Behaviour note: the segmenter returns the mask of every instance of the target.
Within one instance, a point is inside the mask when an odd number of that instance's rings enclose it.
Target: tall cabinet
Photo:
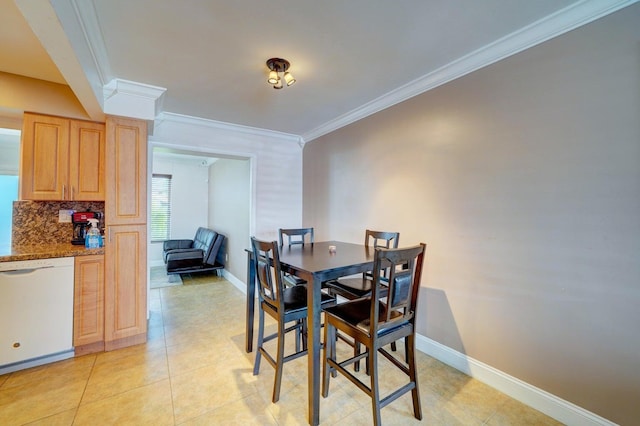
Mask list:
[[[147,325],[147,240],[146,236],[147,206],[147,125],[145,121],[108,115],[106,122],[106,189],[105,212],[106,233],[105,258],[105,350],[112,350],[146,341]]]

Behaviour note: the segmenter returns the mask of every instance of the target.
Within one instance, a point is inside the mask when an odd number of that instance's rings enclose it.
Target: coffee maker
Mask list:
[[[71,244],[76,245],[84,245],[85,241],[86,233],[90,225],[88,219],[98,219],[98,213],[86,211],[87,212],[76,212],[72,214],[73,234]]]

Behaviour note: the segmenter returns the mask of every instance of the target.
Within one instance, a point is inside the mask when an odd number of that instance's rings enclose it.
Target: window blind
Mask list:
[[[171,200],[171,185],[172,175],[152,174],[151,203],[151,241],[156,242],[170,239]]]

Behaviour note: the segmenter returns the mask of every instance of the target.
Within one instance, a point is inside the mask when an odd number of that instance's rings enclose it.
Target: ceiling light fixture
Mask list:
[[[268,79],[268,83],[272,85],[274,89],[281,89],[283,86],[283,80],[286,85],[289,86],[293,85],[296,81],[292,74],[288,70],[291,64],[287,60],[279,58],[269,58],[266,63],[270,71]]]

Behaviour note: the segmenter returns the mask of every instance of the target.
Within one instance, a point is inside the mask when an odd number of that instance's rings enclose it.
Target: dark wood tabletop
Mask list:
[[[359,244],[348,243],[336,241],[328,241],[326,242],[317,242],[312,244],[298,245],[280,247],[280,262],[285,271],[292,273],[305,271],[309,273],[318,274],[323,278],[331,279],[360,272],[362,266],[372,265],[374,253],[373,248]],[[336,246],[335,254],[329,251],[329,246]],[[349,272],[353,269],[357,272]]]

